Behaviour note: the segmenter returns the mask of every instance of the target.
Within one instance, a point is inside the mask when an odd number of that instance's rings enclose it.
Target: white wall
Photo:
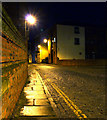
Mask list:
[[[57,25],[57,57],[59,57],[59,60],[68,59],[85,59],[85,28],[83,27],[79,27],[80,31],[80,34],[75,34],[74,31],[74,27],[76,26],[61,25]],[[74,38],[80,38],[80,45],[75,45],[74,42]],[[81,52],[82,54],[80,55],[79,53]]]

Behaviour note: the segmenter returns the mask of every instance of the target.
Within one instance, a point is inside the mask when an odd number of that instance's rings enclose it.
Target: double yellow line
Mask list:
[[[63,92],[53,83],[51,83],[52,87],[59,93],[67,104],[73,111],[77,116],[80,120],[81,119],[87,118],[88,117],[84,114],[82,112],[70,99],[66,96],[64,92]]]

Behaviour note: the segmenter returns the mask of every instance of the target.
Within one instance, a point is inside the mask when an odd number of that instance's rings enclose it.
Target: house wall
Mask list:
[[[75,34],[74,31],[74,26],[62,25],[57,25],[57,58],[58,56],[59,60],[61,60],[65,59],[63,60],[72,59],[85,59],[85,28],[83,27],[79,27],[80,31],[80,34]],[[74,42],[74,38],[80,38],[80,45],[75,45]],[[80,56],[80,52],[82,53]]]
[[[57,51],[56,42],[53,42],[53,54],[52,52],[53,56],[53,63],[56,64],[57,64],[57,53],[56,49]]]
[[[42,60],[46,58],[47,56],[48,58],[48,48],[45,42],[43,46],[43,44],[41,44],[40,51],[40,62],[42,62]]]

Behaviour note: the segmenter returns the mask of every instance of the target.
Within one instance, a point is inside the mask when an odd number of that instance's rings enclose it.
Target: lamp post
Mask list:
[[[47,43],[48,40],[46,39],[44,39],[44,43]]]
[[[26,38],[26,33],[27,29],[28,29],[29,32],[29,28],[27,28],[28,26],[29,25],[34,25],[35,24],[37,20],[36,21],[36,17],[32,16],[34,15],[28,14],[25,16],[25,36]]]
[[[37,17],[32,16],[34,15],[28,14],[25,16],[25,36],[26,42],[27,52],[28,54],[28,41],[29,37],[28,39],[29,35],[28,37],[29,27],[31,25],[35,25],[36,21],[37,21],[36,18]],[[29,53],[28,55],[28,58],[27,58],[29,62]]]

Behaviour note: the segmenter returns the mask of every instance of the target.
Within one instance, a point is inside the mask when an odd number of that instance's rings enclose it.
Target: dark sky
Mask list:
[[[38,18],[38,23],[36,27],[31,30],[36,31],[38,31],[39,32],[41,28],[46,29],[47,27],[51,27],[54,24],[58,22],[58,23],[62,22],[67,23],[74,23],[72,22],[80,23],[96,25],[104,25],[105,21],[106,9],[105,3],[91,2],[93,3],[74,2],[59,2],[55,3],[30,3],[28,4],[29,12],[30,10],[33,14],[34,10]],[[33,32],[32,33],[33,35]]]
[[[65,23],[74,23],[72,22],[80,23],[98,25],[103,25],[104,27],[106,12],[106,3],[104,2],[85,2],[87,3],[81,2],[30,2],[25,4],[27,5],[22,7],[28,8],[28,12],[35,14],[37,17],[38,21],[36,26],[31,28],[31,32],[30,35],[32,40],[36,34],[40,33],[41,29],[45,29],[44,30],[56,23],[64,22]],[[10,7],[8,8],[8,12],[11,11],[17,12],[16,11],[19,9],[15,9],[17,7],[14,7],[15,11],[12,9],[12,5],[13,6],[17,5],[16,6],[19,4],[15,3],[10,3],[5,6],[9,6],[10,5],[11,7]],[[16,16],[11,16],[11,12],[10,13],[11,18]],[[22,11],[23,16],[24,15],[24,11]],[[22,4],[21,2],[20,4]],[[27,14],[27,11],[26,12]]]
[[[57,3],[59,2],[55,3],[29,3],[29,11],[35,11],[35,12],[39,18],[40,21],[38,21],[42,24],[43,23],[48,26],[54,24],[52,23],[63,21],[61,22],[68,21],[73,21],[89,23],[98,24],[102,24],[104,23],[105,11],[105,3],[97,3],[99,2],[93,3],[86,3],[80,2],[82,3],[77,2],[73,3],[74,2],[68,2],[70,3],[66,2],[65,3],[61,2]]]

